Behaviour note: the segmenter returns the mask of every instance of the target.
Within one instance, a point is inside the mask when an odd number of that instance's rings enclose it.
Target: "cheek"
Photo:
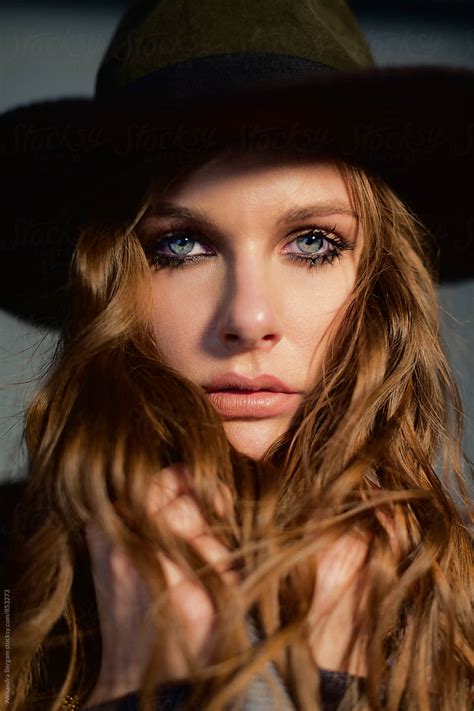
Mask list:
[[[317,273],[304,274],[298,283],[293,283],[293,289],[286,289],[285,308],[288,320],[288,332],[295,346],[295,361],[307,369],[307,375],[308,383],[314,380],[318,372],[325,353],[328,339],[333,329],[331,327],[336,326],[341,317],[343,312],[342,308],[353,290],[355,278],[355,268],[349,263],[346,267],[341,264],[339,269],[322,269]]]
[[[203,338],[205,332],[212,315],[212,309],[215,304],[215,297],[211,297],[208,290],[199,289],[198,285],[176,278],[177,275],[160,274],[160,281],[154,284],[152,298],[152,314],[153,328],[159,349],[163,357],[168,364],[186,374]]]

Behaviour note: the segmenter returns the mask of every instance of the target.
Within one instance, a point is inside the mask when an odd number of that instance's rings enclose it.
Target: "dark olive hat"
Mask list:
[[[431,67],[377,68],[352,12],[343,0],[146,0],[133,2],[119,25],[99,69],[94,98],[48,101],[18,108],[0,116],[0,147],[5,184],[0,254],[1,266],[0,307],[43,325],[58,326],[66,313],[68,266],[82,217],[82,205],[99,198],[104,185],[116,186],[116,209],[120,206],[123,183],[115,177],[168,169],[171,164],[224,149],[284,151],[343,159],[380,174],[428,227],[434,239],[429,256],[440,281],[462,279],[474,274],[474,201],[471,194],[474,163],[474,71]]]

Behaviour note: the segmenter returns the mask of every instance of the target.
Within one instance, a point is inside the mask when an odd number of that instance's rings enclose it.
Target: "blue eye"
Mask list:
[[[339,259],[343,251],[353,249],[353,245],[348,242],[339,235],[336,231],[336,227],[330,227],[329,226],[310,229],[298,236],[285,246],[285,253],[288,258],[301,264],[309,267],[310,269],[318,265],[331,264],[335,259]]]
[[[174,236],[167,240],[168,245],[170,250],[175,254],[181,256],[188,255],[192,250],[196,242],[189,237],[184,235],[180,236],[178,232],[178,236]]]
[[[207,243],[206,239],[191,231],[176,229],[161,235],[147,248],[146,253],[154,269],[164,268],[183,267],[189,264],[196,264],[210,257],[216,257],[216,252]],[[296,237],[286,245],[284,252],[287,258],[300,264],[305,264],[310,268],[321,264],[330,263],[341,256],[341,252],[354,247],[335,232],[336,228],[321,227],[310,229]]]
[[[325,260],[337,251],[337,247],[341,244],[342,240],[332,230],[324,228],[316,228],[307,231],[297,237],[287,244],[285,251],[288,255],[294,258],[317,261]]]
[[[319,252],[322,248],[324,244],[325,238],[318,232],[315,231],[297,238],[296,243],[302,252],[309,254],[315,254]]]
[[[179,230],[175,230],[162,235],[155,240],[151,244],[146,250],[149,259],[154,268],[167,267],[178,267],[183,266],[189,263],[196,263],[208,257],[215,255],[214,251],[203,242],[198,241],[193,233]]]

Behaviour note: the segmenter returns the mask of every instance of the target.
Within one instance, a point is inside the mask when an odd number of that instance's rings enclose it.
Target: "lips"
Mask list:
[[[229,373],[217,377],[204,387],[210,401],[218,413],[225,419],[236,419],[243,418],[258,419],[277,416],[295,411],[301,401],[301,393],[293,389],[275,376],[263,374],[253,378],[236,374]]]

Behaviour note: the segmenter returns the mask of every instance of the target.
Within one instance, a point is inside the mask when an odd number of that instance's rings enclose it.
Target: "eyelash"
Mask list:
[[[295,235],[293,239],[287,244],[291,244],[299,238],[315,233],[322,233],[324,239],[332,249],[321,255],[307,255],[295,253],[286,253],[285,256],[296,262],[301,266],[305,266],[310,269],[332,263],[336,259],[340,259],[343,251],[354,249],[353,245],[340,236],[336,231],[336,226],[327,226],[310,227],[304,231]],[[185,234],[197,242],[203,242],[199,235],[190,230],[175,228],[155,237],[152,245],[147,248],[146,253],[153,270],[157,271],[164,268],[182,268],[190,264],[195,264],[215,255],[214,253],[193,255],[183,257],[164,254],[154,253],[154,249],[162,242],[169,241],[177,234]]]

